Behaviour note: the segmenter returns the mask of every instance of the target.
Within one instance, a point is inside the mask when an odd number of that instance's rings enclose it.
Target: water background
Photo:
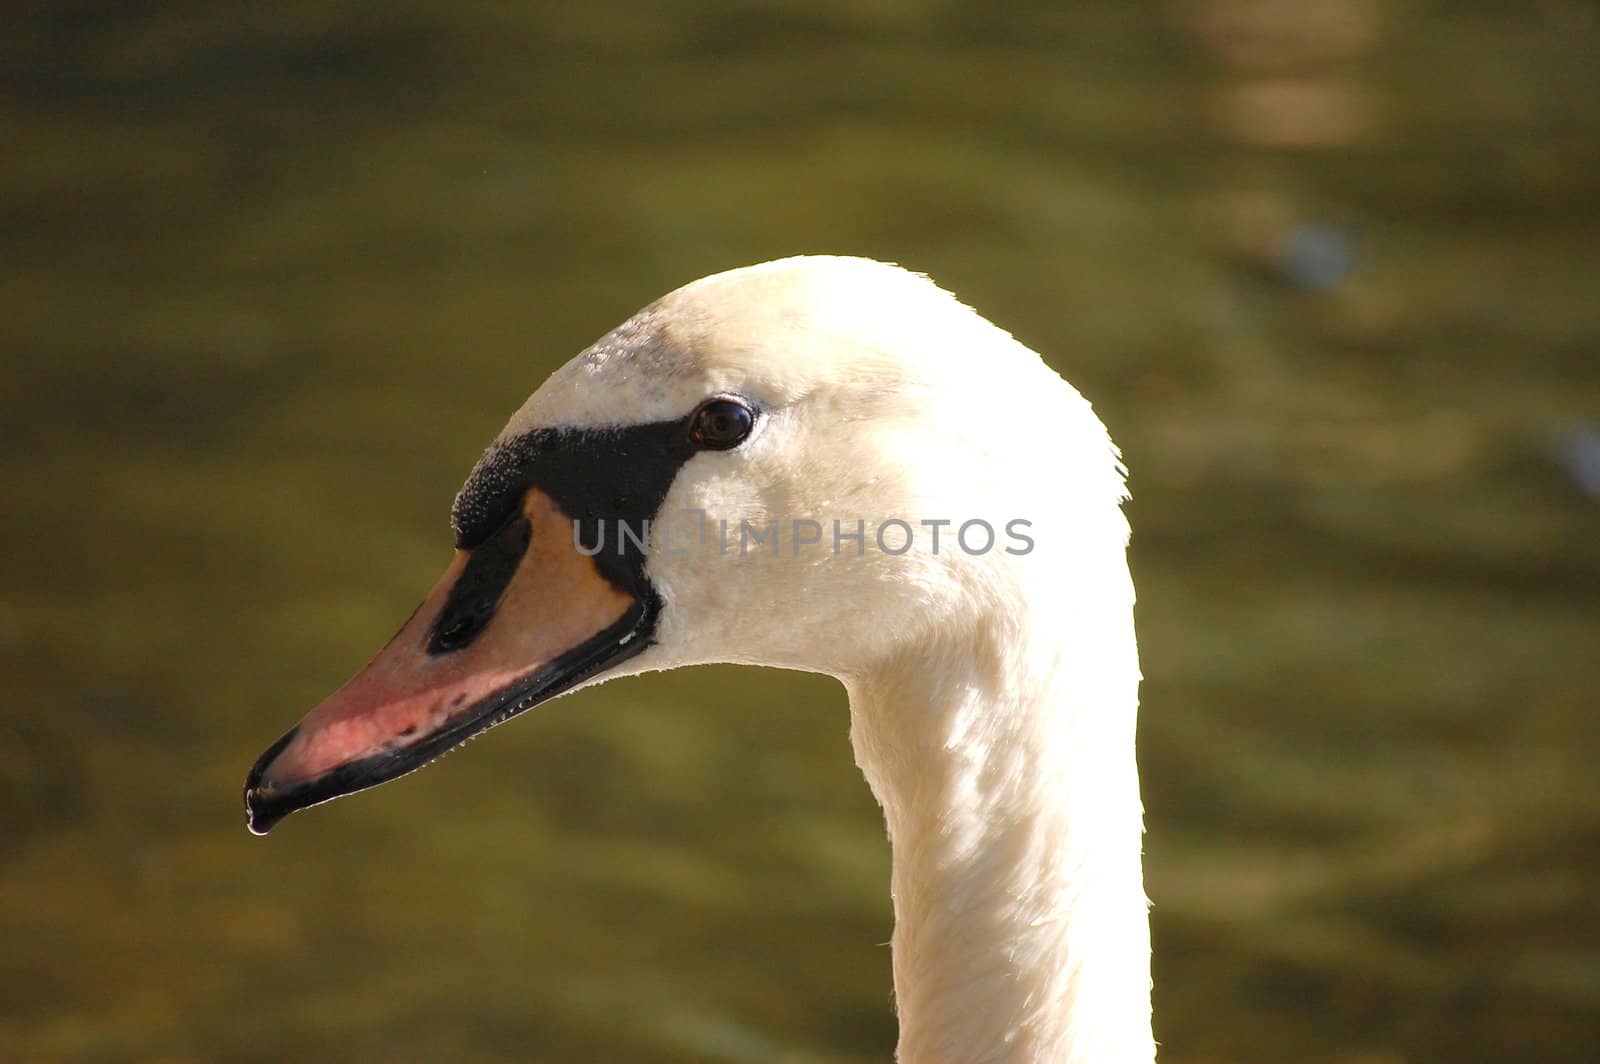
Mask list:
[[[8,4],[0,58],[0,877],[0,1057],[11,1060],[887,1061],[892,1048],[886,846],[879,815],[850,758],[843,692],[822,678],[723,667],[619,682],[546,707],[414,778],[294,819],[265,841],[246,835],[238,788],[257,753],[387,640],[448,559],[448,501],[485,443],[549,371],[644,302],[703,273],[806,250],[867,254],[924,270],[1042,353],[1092,399],[1130,458],[1145,681],[1141,733],[1159,1037],[1165,1062],[1600,1060],[1600,462],[1600,10],[1592,3],[1209,0],[1155,4],[768,3],[54,2]]]

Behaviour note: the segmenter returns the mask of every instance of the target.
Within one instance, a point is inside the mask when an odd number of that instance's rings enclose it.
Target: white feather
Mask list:
[[[901,1023],[899,1059],[907,1063],[1151,1061],[1148,915],[1141,874],[1142,817],[1134,755],[1138,670],[1127,563],[1123,469],[1103,426],[1080,395],[1025,347],[919,275],[869,260],[804,256],[708,277],[658,300],[561,369],[510,420],[507,436],[539,427],[619,425],[681,417],[708,395],[744,394],[760,406],[760,430],[736,451],[699,453],[677,475],[659,517],[679,522],[673,554],[654,541],[647,572],[665,603],[655,643],[613,675],[710,662],[766,664],[833,674],[849,689],[855,757],[883,807],[893,850],[895,995]],[[1015,519],[1027,520],[1032,552],[971,554],[919,545],[903,555],[831,545],[722,553],[681,531],[692,510],[716,522],[816,520],[826,532],[900,519],[922,532],[921,519],[986,520],[999,531]]]

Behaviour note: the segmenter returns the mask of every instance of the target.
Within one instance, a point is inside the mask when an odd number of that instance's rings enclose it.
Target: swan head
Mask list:
[[[986,607],[1050,588],[1051,597],[1071,597],[1074,583],[1098,580],[1086,541],[1101,541],[1119,557],[1125,536],[1122,471],[1105,431],[1084,400],[1032,352],[921,276],[863,258],[799,257],[714,275],[679,289],[639,312],[553,374],[520,408],[474,468],[452,507],[456,552],[443,577],[398,634],[369,665],[265,753],[250,773],[245,795],[252,829],[262,834],[289,812],[401,776],[488,728],[560,694],[619,675],[710,662],[767,664],[849,677],[864,675],[905,647],[997,615]]]

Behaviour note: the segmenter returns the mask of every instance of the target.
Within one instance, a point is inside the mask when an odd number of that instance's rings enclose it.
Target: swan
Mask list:
[[[902,1063],[1152,1061],[1148,913],[1141,872],[1142,818],[1134,748],[1138,674],[1122,460],[1087,401],[1033,352],[923,276],[869,259],[803,255],[708,276],[653,302],[557,371],[523,404],[473,469],[451,510],[456,552],[441,580],[378,657],[262,754],[245,784],[250,829],[262,835],[288,813],[404,775],[487,729],[554,697],[613,677],[717,661],[830,673],[848,689],[853,754],[882,809],[891,846],[892,964]]]

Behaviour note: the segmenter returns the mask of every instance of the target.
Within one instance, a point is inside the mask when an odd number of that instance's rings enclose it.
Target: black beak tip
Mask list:
[[[274,808],[275,803],[254,787],[247,787],[245,793],[245,801],[248,829],[255,836],[266,836],[290,811],[281,807]]]
[[[264,752],[251,768],[244,789],[244,802],[247,815],[247,825],[252,835],[263,836],[268,834],[274,826],[297,807],[282,796],[263,786],[262,780],[267,768],[293,740],[297,732],[298,727],[287,733]]]

